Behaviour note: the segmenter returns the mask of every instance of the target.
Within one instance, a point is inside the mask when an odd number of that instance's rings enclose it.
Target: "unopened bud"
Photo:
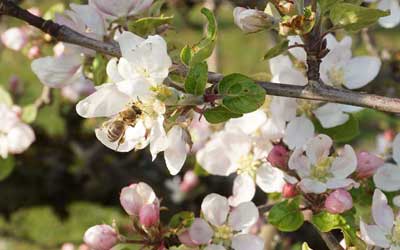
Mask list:
[[[338,189],[333,192],[329,194],[325,201],[325,207],[328,212],[334,214],[339,214],[351,209],[353,206],[353,202],[352,198],[350,194],[347,190],[343,189]]]
[[[121,190],[120,199],[121,204],[124,209],[129,215],[138,216],[142,207],[148,204],[160,204],[152,188],[145,183],[141,182],[136,184],[125,187]]]
[[[180,185],[180,189],[181,191],[186,193],[189,192],[198,185],[199,181],[199,179],[197,175],[196,175],[194,171],[187,171],[184,176],[183,179],[183,180]]]
[[[84,237],[84,242],[88,245],[90,249],[97,250],[109,250],[118,243],[118,236],[116,232],[111,226],[103,224],[104,225],[97,225],[90,228],[85,232]]]
[[[284,145],[280,144],[276,144],[278,145],[274,145],[267,157],[267,161],[273,166],[281,169],[284,170],[288,168],[289,152],[287,148]]]
[[[357,153],[357,167],[356,171],[358,179],[359,178],[367,178],[373,176],[378,168],[384,164],[384,160],[374,154],[364,151]]]
[[[257,32],[263,29],[269,29],[278,24],[278,21],[273,17],[261,11],[253,9],[249,9],[241,7],[236,7],[233,12],[235,24],[243,31],[247,33]]]
[[[290,184],[291,183],[288,183],[284,184],[284,185],[282,189],[282,196],[285,198],[291,198],[297,195],[298,195],[298,191],[297,190],[296,185]]]
[[[143,226],[147,228],[151,227],[155,225],[158,225],[160,217],[160,213],[158,205],[154,204],[147,204],[140,209],[139,218],[140,222]]]
[[[31,59],[32,60],[37,58],[40,57],[41,53],[39,46],[34,46],[30,48],[27,55],[29,59]]]

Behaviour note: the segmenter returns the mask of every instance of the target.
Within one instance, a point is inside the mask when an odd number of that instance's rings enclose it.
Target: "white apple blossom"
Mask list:
[[[111,20],[111,21],[122,17],[134,16],[140,14],[149,8],[153,2],[153,0],[89,0],[89,5],[94,7],[98,9],[105,18]]]
[[[400,5],[398,1],[399,0],[365,0],[365,2],[369,2],[369,3],[373,2],[377,2],[377,8],[381,10],[390,11],[390,15],[385,17],[380,18],[378,21],[381,26],[385,28],[393,28],[397,26],[400,22]]]
[[[4,45],[8,48],[17,51],[21,50],[27,43],[28,41],[28,34],[27,36],[25,29],[21,28],[14,27],[7,30],[1,34],[1,40]]]
[[[272,167],[269,163],[265,161],[272,146],[270,138],[263,133],[264,126],[268,126],[268,118],[263,110],[257,110],[257,111],[247,114],[240,118],[232,119],[226,123],[225,128],[218,132],[214,133],[204,147],[197,152],[196,156],[197,160],[204,169],[213,175],[228,176],[235,172],[239,175],[234,180],[233,194],[229,201],[232,206],[236,206],[243,202],[250,201],[253,197],[255,193],[255,183],[266,193],[281,192],[284,182],[284,174],[280,169]]]
[[[393,142],[392,147],[392,158],[396,164],[390,163],[385,163],[382,167],[378,168],[373,178],[376,187],[382,190],[391,192],[392,191],[396,191],[400,190],[400,134],[397,134]]]
[[[356,155],[353,149],[350,145],[345,145],[341,153],[337,156],[330,156],[330,150],[332,146],[332,139],[326,135],[320,134],[309,141],[304,148],[297,148],[292,154],[289,160],[289,168],[296,171],[301,179],[298,184],[304,193],[323,193],[328,189],[347,188],[356,185],[355,181],[348,177],[356,170],[357,164],[357,160]]]
[[[400,250],[400,217],[394,215],[393,209],[388,205],[387,199],[384,193],[378,189],[375,189],[373,197],[371,212],[373,220],[375,224],[370,225],[361,220],[360,225],[361,237],[368,245],[380,247],[385,249],[396,250]]]
[[[192,241],[193,242],[199,245],[207,245],[205,249],[225,249],[244,250],[248,249],[257,250],[262,250],[264,247],[264,243],[262,239],[257,236],[246,233],[259,219],[259,213],[257,208],[253,202],[249,202],[241,203],[230,211],[228,199],[218,194],[213,193],[206,196],[202,202],[201,209],[204,219],[196,218],[189,230],[189,235]]]
[[[99,86],[96,92],[79,102],[77,106],[77,113],[85,118],[102,117],[110,118],[110,122],[118,118],[121,113],[134,106],[141,111],[133,123],[126,127],[123,140],[111,141],[108,135],[108,126],[102,126],[96,130],[96,136],[103,144],[112,149],[122,152],[126,152],[136,149],[141,149],[150,144],[150,150],[154,160],[159,152],[163,151],[166,164],[171,174],[176,175],[184,164],[188,150],[188,134],[179,124],[171,126],[167,133],[164,127],[166,104],[158,99],[156,95],[162,95],[167,98],[176,96],[174,90],[163,85],[164,79],[168,76],[171,60],[167,53],[167,47],[163,38],[159,36],[150,36],[147,40],[125,31],[118,39],[122,53],[122,57],[119,61],[115,58],[111,59],[107,66],[107,73],[112,82]]]
[[[0,156],[5,159],[10,154],[19,154],[23,152],[32,144],[35,139],[34,133],[31,127],[21,121],[20,116],[21,109],[16,106],[10,106],[4,103],[0,103],[0,121],[2,121],[0,125]]]

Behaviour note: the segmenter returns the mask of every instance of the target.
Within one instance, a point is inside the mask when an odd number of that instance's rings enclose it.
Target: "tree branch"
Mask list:
[[[290,84],[282,84],[260,81],[255,82],[259,84],[266,90],[269,95],[281,96],[320,101],[339,103],[371,108],[382,111],[396,113],[400,113],[400,99],[387,97],[364,93],[357,92],[320,85],[315,85],[299,86],[294,83]],[[73,30],[67,27],[36,16],[21,8],[10,0],[0,0],[0,14],[11,16],[20,19],[50,35],[59,41],[77,45],[94,50],[101,53],[117,57],[121,57],[121,52],[119,46],[115,43],[99,41],[88,37]],[[217,83],[223,78],[222,74],[210,72],[208,76],[209,83]],[[186,75],[188,71],[187,66],[175,64],[175,72],[182,75]]]

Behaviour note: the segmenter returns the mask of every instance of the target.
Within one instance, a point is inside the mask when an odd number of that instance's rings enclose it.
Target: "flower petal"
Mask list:
[[[373,177],[374,182],[377,188],[381,189],[382,190],[391,192],[392,191],[396,191],[400,190],[400,167],[393,164],[387,163],[381,167],[377,170]]]
[[[258,110],[251,113],[246,114],[239,118],[230,119],[226,124],[225,127],[226,130],[234,130],[239,129],[243,131],[243,132],[247,134],[251,134],[261,127],[261,126],[267,119],[265,112],[261,110]]]
[[[309,139],[313,137],[314,135],[314,126],[310,120],[304,116],[300,116],[302,117],[297,117],[289,122],[287,126],[283,140],[288,146],[292,150],[299,147],[303,147]]]
[[[357,89],[362,87],[366,85],[374,79],[378,75],[381,65],[381,61],[379,58],[370,56],[359,56],[352,59],[346,63],[346,67],[344,67],[344,85],[349,89]]]
[[[184,130],[180,126],[176,125],[171,128],[167,135],[168,141],[168,146],[164,153],[165,161],[168,169],[171,175],[175,175],[179,173],[184,164],[185,163],[188,151],[188,146],[185,139]]]
[[[397,134],[393,141],[392,147],[393,149],[393,154],[392,156],[396,163],[400,165],[400,133],[398,134]]]
[[[244,202],[246,203],[241,203],[240,205],[233,209],[229,216],[228,220],[228,224],[236,231],[240,231],[248,229],[252,226],[258,221],[259,217],[259,213],[257,208],[253,202]]]
[[[232,242],[231,247],[235,250],[250,250],[248,249],[255,250],[263,250],[264,248],[264,241],[259,237],[254,235],[248,234],[238,234],[240,235],[236,235],[232,238]]]
[[[331,149],[333,143],[332,139],[328,136],[323,134],[319,134],[319,135],[313,138],[307,143],[306,148],[306,154],[309,159],[311,163],[311,164],[316,165],[321,161],[322,161],[327,158],[330,153],[330,147]]]
[[[338,126],[343,124],[348,121],[349,117],[349,115],[343,112],[343,111],[340,107],[340,105],[333,103],[328,103],[313,111],[314,114],[317,118],[321,124],[323,128],[330,128]]]
[[[392,229],[394,225],[394,214],[392,209],[388,204],[387,198],[386,197],[384,193],[378,189],[375,189],[373,196],[372,209],[372,215],[375,222],[386,234],[390,234]]]
[[[204,250],[227,250],[221,245],[211,244],[207,246]]]
[[[343,149],[343,151],[338,157],[337,156],[333,162],[330,170],[333,175],[337,178],[345,178],[347,177],[355,171],[357,167],[357,157],[353,149],[350,145],[345,145]]]
[[[281,192],[283,187],[285,183],[284,177],[284,173],[279,169],[273,167],[268,163],[263,165],[257,170],[256,178],[256,182],[259,187],[266,193]]]
[[[207,244],[211,239],[214,233],[212,229],[208,223],[207,222],[200,218],[196,218],[192,224],[189,229],[189,234],[192,241],[197,244]]]
[[[201,210],[205,217],[207,221],[209,221],[212,225],[217,226],[219,226],[225,223],[229,211],[229,207],[228,200],[224,197],[218,194],[213,193],[208,195],[204,198],[204,199],[201,206]]]
[[[397,0],[380,0],[377,7],[382,10],[390,10],[390,14],[389,16],[380,18],[378,21],[381,26],[385,28],[393,28],[399,24],[400,22],[400,6]]]
[[[311,193],[320,194],[325,192],[327,188],[325,184],[319,181],[311,179],[306,178],[301,180],[298,185],[304,193]]]
[[[308,158],[303,154],[303,150],[299,148],[297,148],[292,154],[289,159],[288,165],[290,169],[294,170],[298,173],[301,178],[304,178],[309,176],[311,171],[311,164]]]
[[[370,225],[366,224],[362,221],[360,221],[360,225],[361,237],[367,244],[381,247],[385,248],[389,248],[390,247],[390,243],[388,239],[386,237],[385,232],[381,230],[378,226],[374,225]]]
[[[20,122],[15,124],[14,125],[12,129],[8,131],[7,138],[7,142],[8,152],[14,154],[19,154],[26,150],[34,141],[35,140],[35,136],[34,132],[31,127],[26,124]]]
[[[235,207],[244,202],[247,202],[252,200],[255,194],[256,189],[255,188],[255,184],[253,180],[249,175],[245,174],[240,174],[235,178],[233,186],[233,193],[231,197],[229,197],[229,205]]]

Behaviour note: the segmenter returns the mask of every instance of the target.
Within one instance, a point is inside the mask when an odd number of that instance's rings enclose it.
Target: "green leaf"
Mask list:
[[[390,15],[387,11],[377,10],[379,9],[373,9],[356,5],[348,3],[340,3],[335,5],[334,5],[330,12],[330,18],[334,25],[342,26],[346,30],[350,32],[355,32],[361,30],[361,29],[373,24],[376,23],[379,18]]]
[[[21,115],[22,120],[26,123],[31,123],[35,121],[37,116],[38,110],[36,106],[37,105],[31,104],[24,107],[23,106],[22,113],[22,117]]]
[[[141,18],[133,22],[128,24],[129,31],[136,33],[136,34],[145,35],[152,32],[158,27],[165,24],[170,24],[173,18],[173,16],[159,16],[157,17],[147,17]]]
[[[192,94],[198,96],[203,95],[204,93],[208,78],[208,66],[206,62],[201,62],[193,65],[189,68],[189,70],[185,83],[185,89],[187,93]]]
[[[268,50],[266,54],[264,56],[264,60],[267,60],[275,57],[281,54],[287,50],[288,48],[289,42],[288,40],[284,40],[272,48]]]
[[[195,216],[193,212],[186,211],[182,211],[174,215],[171,219],[169,223],[169,227],[175,229],[181,227],[179,226],[183,226],[186,228],[190,227],[193,222],[195,218]]]
[[[93,80],[95,84],[96,85],[100,85],[106,82],[107,80],[107,76],[106,69],[108,61],[106,57],[104,55],[97,53],[92,63]]]
[[[6,159],[4,159],[0,157],[0,181],[1,181],[5,179],[11,174],[13,170],[15,165],[15,161],[13,157],[9,155]]]
[[[209,174],[197,161],[195,164],[194,170],[193,170],[196,175],[200,177],[205,176],[209,176]]]
[[[0,103],[7,104],[5,105],[11,106],[13,105],[13,101],[11,96],[8,91],[6,91],[1,85],[0,88]]]
[[[287,232],[292,232],[298,230],[302,225],[304,221],[304,217],[302,213],[299,208],[299,204],[300,202],[299,197],[295,199],[290,201],[286,200],[273,206],[268,215],[268,221],[273,225],[277,227],[280,231]]]
[[[187,65],[193,65],[201,62],[207,59],[212,53],[214,49],[216,41],[217,35],[217,22],[213,13],[213,12],[206,8],[202,8],[201,12],[207,19],[208,22],[206,36],[198,43],[190,47],[186,45],[181,52],[181,61]]]
[[[320,4],[321,14],[325,14],[326,12],[330,11],[331,8],[336,4],[343,2],[343,0],[318,0],[319,6]]]
[[[328,232],[333,230],[334,229],[340,229],[344,224],[345,226],[346,222],[343,217],[337,214],[332,214],[325,211],[323,211],[318,214],[314,215],[313,216],[311,222],[317,227],[319,231],[324,232]]]
[[[359,121],[351,114],[349,114],[349,120],[345,123],[341,125],[331,128],[323,128],[319,121],[316,118],[314,121],[314,125],[316,129],[319,133],[322,133],[328,135],[335,141],[340,143],[347,142],[353,139],[359,135],[360,134],[359,127]]]
[[[302,245],[302,248],[300,249],[305,250],[312,250],[306,242],[305,241]]]
[[[253,81],[253,80],[243,75],[235,73],[224,77],[218,86],[218,92],[223,98],[223,104],[226,108],[232,112],[241,114],[253,112],[263,105],[265,101],[265,97],[266,93],[264,89]]]
[[[219,106],[214,108],[208,109],[205,111],[204,116],[209,123],[215,124],[227,121],[232,118],[238,118],[242,116],[242,114],[234,113],[222,106]]]
[[[62,3],[58,3],[53,5],[44,13],[43,18],[46,20],[50,20],[55,19],[55,15],[58,13],[63,13],[65,10],[65,5]]]

